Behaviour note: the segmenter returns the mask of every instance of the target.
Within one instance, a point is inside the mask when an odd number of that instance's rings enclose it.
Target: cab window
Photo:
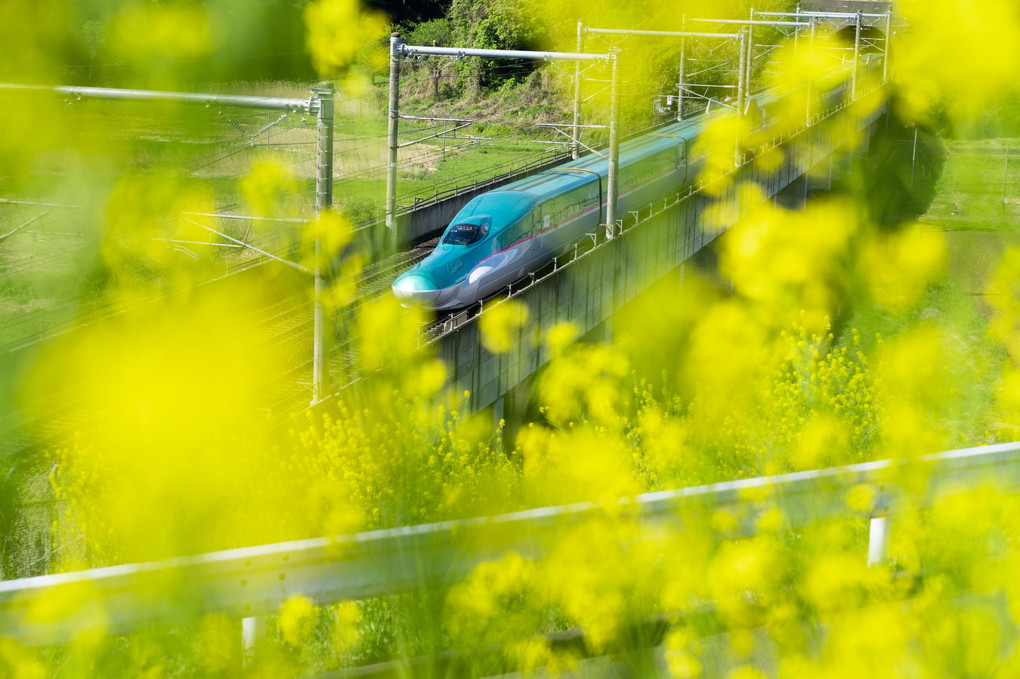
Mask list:
[[[443,238],[442,243],[449,245],[468,245],[477,242],[485,237],[488,231],[487,226],[483,224],[463,223],[458,223],[450,228]]]

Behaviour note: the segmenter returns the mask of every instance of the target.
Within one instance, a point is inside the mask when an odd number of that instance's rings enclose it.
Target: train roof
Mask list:
[[[603,178],[608,175],[608,160],[594,153],[589,153],[576,160],[570,160],[555,167],[535,174],[490,192],[488,195],[513,194],[518,202],[524,193],[535,203],[593,182],[596,174]],[[620,149],[620,168],[625,167],[659,151],[674,147],[679,139],[691,141],[701,133],[713,115],[703,114],[690,119],[669,124],[654,131],[622,143]],[[767,107],[781,96],[773,90],[766,89],[752,96],[760,107]]]
[[[469,207],[472,214],[479,215],[501,215],[509,222],[515,221],[534,209],[535,204],[538,199],[533,195],[527,194],[523,195],[520,191],[511,192],[502,190],[496,190],[481,194],[470,201],[461,212]]]
[[[608,161],[594,153],[590,153],[576,160],[572,160],[495,190],[490,194],[513,193],[519,198],[522,193],[526,193],[537,202],[561,194],[565,191],[586,185],[594,181],[596,174],[604,178],[608,173]],[[620,149],[620,166],[625,167],[654,153],[674,147],[679,139],[690,139],[698,134],[704,125],[704,120],[698,118],[667,125],[648,134],[623,142]]]

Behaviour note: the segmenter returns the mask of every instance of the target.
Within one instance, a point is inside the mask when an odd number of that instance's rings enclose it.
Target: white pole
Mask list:
[[[257,644],[264,636],[265,628],[262,616],[250,616],[242,619],[242,638],[243,664],[246,666],[253,662]]]
[[[888,517],[875,517],[870,520],[869,535],[868,560],[868,567],[885,563],[888,555],[889,523]]]

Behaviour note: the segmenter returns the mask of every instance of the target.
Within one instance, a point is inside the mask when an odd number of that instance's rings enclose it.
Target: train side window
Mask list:
[[[677,148],[677,166],[681,167],[687,164],[687,146],[686,141],[681,141]]]
[[[532,213],[515,222],[507,227],[499,234],[495,240],[496,245],[495,247],[496,251],[502,250],[507,248],[518,241],[527,234],[533,222],[534,216]]]
[[[654,155],[650,165],[651,175],[657,177],[674,169],[673,164],[673,156],[669,149],[664,149]]]
[[[543,213],[543,219],[539,229],[547,229],[552,222],[559,222],[562,218],[564,198],[562,196],[552,199],[548,205],[549,210]]]
[[[495,245],[494,247],[494,251],[499,251],[508,247],[513,241],[512,231],[513,227],[511,226],[498,235],[494,240]]]

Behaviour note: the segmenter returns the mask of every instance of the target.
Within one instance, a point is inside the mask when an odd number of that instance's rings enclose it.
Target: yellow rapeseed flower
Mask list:
[[[521,330],[527,323],[530,315],[530,309],[521,302],[514,300],[509,300],[495,305],[482,314],[480,321],[481,340],[484,347],[492,353],[505,353],[521,340],[522,335]]]
[[[304,643],[312,633],[316,624],[317,609],[311,600],[301,595],[292,595],[285,600],[280,611],[278,623],[281,635],[286,643],[293,646],[298,646]]]

